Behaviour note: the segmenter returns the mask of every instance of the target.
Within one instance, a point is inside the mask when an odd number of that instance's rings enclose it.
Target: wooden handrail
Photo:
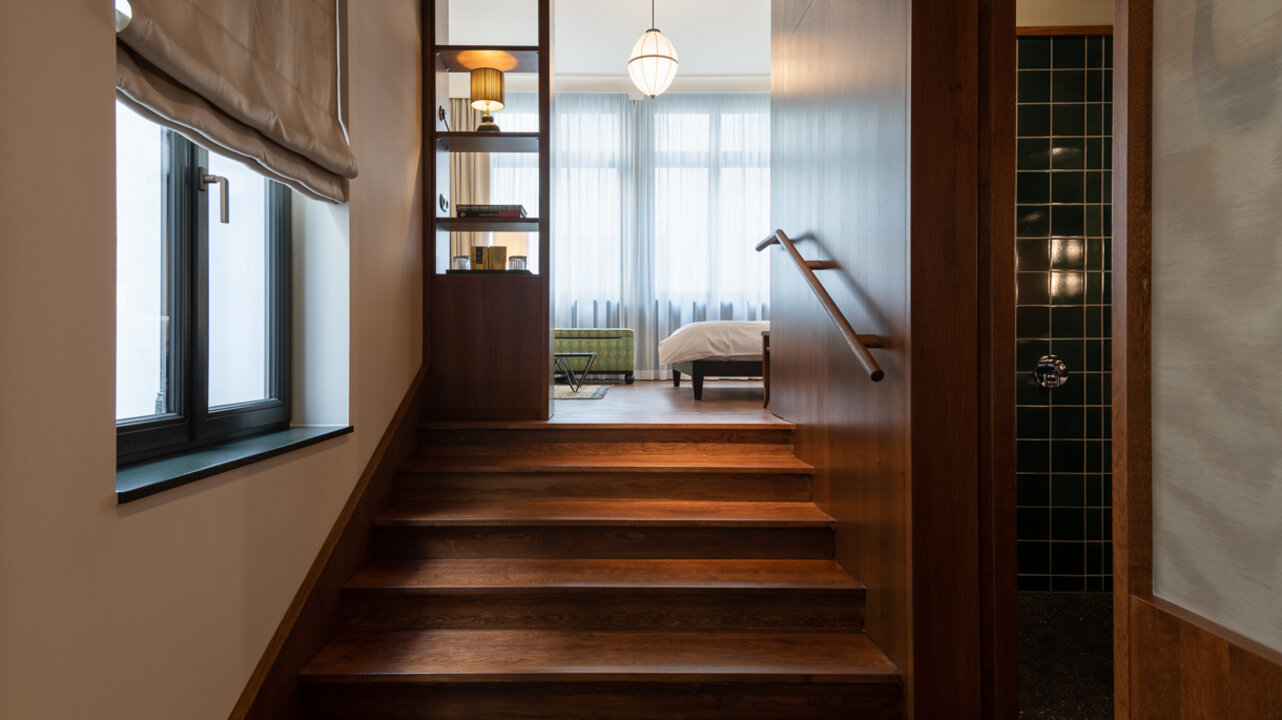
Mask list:
[[[881,337],[870,335],[861,336],[855,332],[841,311],[816,277],[814,269],[829,269],[837,266],[833,263],[828,263],[821,261],[805,261],[801,256],[788,236],[781,230],[776,231],[756,245],[756,250],[761,251],[772,245],[779,244],[788,253],[844,339],[860,361],[872,381],[877,382],[884,378],[884,373],[870,353],[868,348],[878,348],[882,346]]]

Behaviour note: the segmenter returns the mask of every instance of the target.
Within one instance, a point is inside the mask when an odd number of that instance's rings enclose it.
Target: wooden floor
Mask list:
[[[694,401],[690,384],[687,378],[680,387],[673,387],[671,380],[650,381],[638,380],[631,386],[622,383],[612,384],[606,396],[599,400],[555,400],[553,423],[604,423],[677,424],[713,423],[775,424],[784,422],[762,407],[763,387],[760,380],[709,380],[705,382],[703,400]]]

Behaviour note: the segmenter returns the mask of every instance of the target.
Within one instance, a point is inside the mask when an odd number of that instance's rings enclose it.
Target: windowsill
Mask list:
[[[317,426],[313,427],[295,427],[246,438],[241,438],[190,452],[158,459],[144,461],[119,468],[116,475],[117,501],[121,504],[129,502],[223,472],[318,443],[353,431],[353,426]]]

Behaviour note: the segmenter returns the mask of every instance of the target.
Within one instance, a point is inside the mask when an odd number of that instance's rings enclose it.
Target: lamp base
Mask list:
[[[500,128],[494,122],[494,118],[489,114],[483,116],[481,124],[477,126],[476,131],[481,132],[500,132]]]

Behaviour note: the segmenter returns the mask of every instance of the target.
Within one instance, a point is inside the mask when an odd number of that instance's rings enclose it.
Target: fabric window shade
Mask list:
[[[346,202],[348,179],[356,177],[357,166],[339,118],[337,8],[335,0],[132,0],[133,20],[118,33],[117,88],[120,99],[149,118],[183,134],[214,151],[237,159],[310,197],[335,202]]]

